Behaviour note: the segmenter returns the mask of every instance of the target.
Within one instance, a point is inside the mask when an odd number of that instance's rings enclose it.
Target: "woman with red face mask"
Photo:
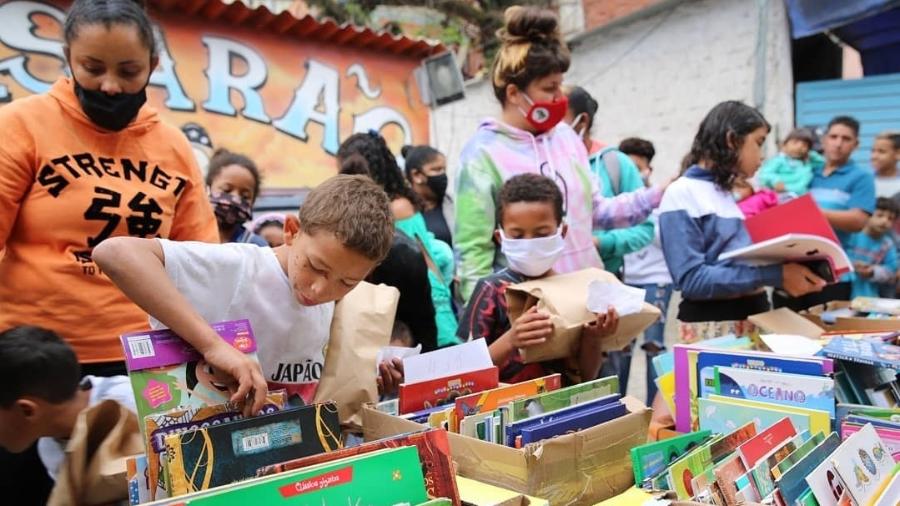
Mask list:
[[[463,148],[455,184],[454,243],[458,256],[462,296],[468,299],[478,279],[491,273],[495,267],[505,263],[506,250],[514,251],[518,262],[524,260],[538,270],[547,265],[561,273],[592,267],[603,267],[591,235],[592,228],[617,228],[631,226],[644,220],[661,199],[662,189],[649,188],[607,199],[602,197],[597,180],[590,171],[586,148],[577,133],[561,120],[566,116],[567,100],[561,85],[570,63],[570,54],[561,36],[557,17],[553,12],[532,7],[510,7],[505,14],[505,25],[500,32],[502,43],[492,67],[491,76],[495,95],[502,107],[501,117],[484,119],[474,137]],[[555,181],[563,193],[565,218],[568,228],[563,247],[547,249],[540,242],[525,244],[529,239],[510,237],[498,248],[493,238],[498,193],[505,180],[524,173],[541,174]]]

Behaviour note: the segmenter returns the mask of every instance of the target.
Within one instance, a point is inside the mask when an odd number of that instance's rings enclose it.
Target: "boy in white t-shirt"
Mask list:
[[[150,315],[153,327],[167,326],[201,352],[220,381],[236,383],[233,401],[252,395],[245,409],[248,415],[262,408],[268,388],[285,388],[308,404],[313,399],[324,364],[324,349],[328,342],[334,304],[367,276],[389,251],[395,229],[388,199],[384,191],[366,176],[333,176],[311,191],[297,216],[286,216],[283,246],[267,248],[244,244],[210,244],[124,237],[108,239],[94,249],[93,259],[126,294]],[[259,365],[227,344],[210,328],[209,322],[248,318],[258,342]],[[390,392],[402,376],[397,361],[381,365],[380,387]]]
[[[12,453],[22,453],[37,441],[38,454],[49,475],[55,480],[64,458],[66,444],[74,429],[78,414],[85,409],[108,399],[115,400],[136,414],[135,403],[130,383],[126,376],[103,377],[86,376],[82,378],[78,361],[72,348],[51,330],[21,325],[0,333],[0,372],[4,385],[0,395],[0,446]]]

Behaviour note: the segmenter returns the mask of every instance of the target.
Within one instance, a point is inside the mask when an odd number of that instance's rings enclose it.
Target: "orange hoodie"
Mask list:
[[[38,325],[55,331],[73,346],[81,363],[123,360],[123,353],[118,337],[121,333],[148,328],[147,316],[118,290],[91,260],[92,247],[111,236],[159,237],[172,239],[218,242],[217,227],[194,156],[181,131],[161,121],[153,107],[143,106],[135,120],[120,132],[109,132],[93,124],[82,111],[70,79],[59,79],[48,94],[22,98],[0,108],[0,250],[6,249],[0,261],[0,331],[15,325]]]

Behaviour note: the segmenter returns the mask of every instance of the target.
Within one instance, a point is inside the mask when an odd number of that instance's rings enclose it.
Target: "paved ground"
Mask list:
[[[643,351],[638,347],[642,342],[642,336],[638,336],[638,341],[632,361],[627,393],[629,395],[646,402],[646,357]],[[669,347],[676,342],[677,332],[676,318],[677,312],[677,306],[680,300],[680,292],[674,292],[670,302],[669,310],[667,314],[672,316],[666,322],[665,342],[667,347]]]

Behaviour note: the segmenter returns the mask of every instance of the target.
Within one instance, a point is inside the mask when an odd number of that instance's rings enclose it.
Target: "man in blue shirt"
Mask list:
[[[810,193],[828,220],[845,250],[849,250],[851,235],[863,229],[874,210],[875,200],[874,175],[867,167],[859,167],[849,158],[859,144],[859,122],[850,116],[837,116],[830,121],[822,142],[825,164],[814,168],[814,176],[810,186]],[[828,286],[820,292],[797,298],[791,298],[777,291],[773,296],[773,307],[786,306],[794,310],[802,310],[812,306],[836,300],[849,300],[851,296],[851,284],[848,276],[836,283]]]

